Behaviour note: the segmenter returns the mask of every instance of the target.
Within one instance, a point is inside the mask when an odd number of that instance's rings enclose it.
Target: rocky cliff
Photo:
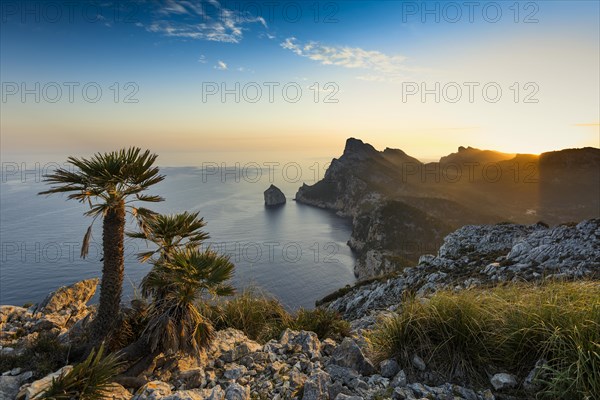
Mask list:
[[[487,287],[509,282],[539,281],[543,279],[573,280],[582,279],[600,279],[600,219],[593,219],[574,224],[565,224],[550,228],[543,224],[523,225],[516,224],[472,225],[465,226],[446,236],[436,255],[424,254],[414,266],[405,268],[394,277],[380,279],[343,290],[324,299],[321,305],[341,313],[349,320],[365,319],[369,325],[376,321],[373,317],[384,311],[393,311],[401,302],[404,295],[410,292],[422,297],[443,289],[459,290],[480,286]]]
[[[358,258],[354,274],[361,280],[396,271],[411,263],[418,261],[419,256],[436,250],[446,234],[466,224],[487,224],[505,221],[529,224],[542,220],[550,225],[600,216],[600,150],[595,148],[571,149],[539,155],[518,155],[461,147],[457,152],[441,158],[439,162],[425,164],[397,149],[386,149],[381,152],[357,139],[351,138],[347,140],[342,157],[333,160],[323,179],[312,186],[304,184],[296,193],[296,201],[331,210],[353,219],[353,231],[348,244],[357,252]]]

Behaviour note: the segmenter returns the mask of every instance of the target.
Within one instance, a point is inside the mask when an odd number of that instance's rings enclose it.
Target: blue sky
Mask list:
[[[20,101],[19,93],[2,99],[2,153],[88,151],[144,142],[157,151],[253,151],[259,149],[294,149],[338,155],[345,137],[358,136],[380,147],[400,147],[419,157],[436,158],[464,144],[515,152],[538,152],[564,147],[599,146],[598,103],[599,1],[477,2],[470,21],[469,9],[461,2],[351,1],[153,1],[81,3],[72,8],[69,2],[7,1],[2,3],[0,65],[2,82],[26,83],[96,82],[103,90],[102,102],[91,104],[77,97],[74,102]],[[480,99],[472,102],[401,101],[404,83],[467,82],[497,82],[504,92],[502,102],[491,104]],[[222,101],[202,102],[202,89],[205,82],[230,85],[258,82],[298,83],[304,89],[301,103],[292,104],[280,98],[255,104]],[[129,81],[137,84],[136,105],[108,101],[114,93],[108,88],[116,81],[120,87]],[[523,96],[527,82],[539,86],[539,104],[506,101],[516,81]],[[330,81],[337,85],[336,104],[315,103],[310,86],[317,82],[321,88]]]

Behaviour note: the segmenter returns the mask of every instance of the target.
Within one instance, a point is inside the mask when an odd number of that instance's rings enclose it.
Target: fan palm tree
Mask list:
[[[208,296],[229,296],[234,294],[234,288],[226,282],[231,279],[235,268],[228,256],[220,255],[209,249],[203,251],[196,248],[176,249],[168,258],[157,261],[152,271],[144,281],[144,292],[153,298],[149,313],[149,322],[142,335],[152,352],[160,351],[167,353],[181,351],[191,354],[195,354],[209,343],[213,336],[213,328],[209,321],[202,316],[196,305]]]
[[[165,269],[159,267],[163,261],[168,260],[173,253],[179,250],[197,248],[210,236],[201,229],[206,225],[203,219],[199,217],[199,212],[191,213],[186,211],[182,213],[169,215],[161,214],[152,215],[144,220],[143,227],[140,232],[128,232],[127,235],[133,238],[145,239],[156,245],[155,250],[139,253],[138,258],[142,263],[151,259],[153,255],[158,255],[158,259],[153,259],[152,263],[159,266],[154,268],[143,278],[141,285],[143,297],[153,297],[155,301],[163,297],[167,290],[167,286],[160,286],[150,287],[148,280],[158,280],[157,275],[164,273]]]
[[[211,237],[201,229],[207,225],[197,212],[192,213],[185,211],[186,212],[175,214],[156,214],[144,219],[144,223],[140,232],[127,232],[129,237],[147,240],[153,243],[158,247],[155,250],[139,253],[138,258],[140,262],[145,262],[158,253],[159,258],[168,258],[173,251],[183,248],[194,248],[198,247],[206,240]]]
[[[131,204],[136,201],[151,202],[163,201],[162,197],[141,193],[151,186],[163,180],[164,176],[159,174],[159,168],[153,165],[157,157],[148,150],[143,152],[138,148],[130,148],[103,154],[98,153],[88,159],[69,157],[67,162],[75,167],[74,171],[62,168],[57,169],[54,173],[45,176],[45,181],[54,186],[38,194],[70,193],[67,198],[77,200],[82,203],[88,203],[90,208],[84,215],[93,217],[92,223],[85,234],[81,251],[81,257],[85,258],[88,252],[93,222],[101,215],[103,222],[103,265],[100,296],[98,312],[93,324],[93,340],[98,342],[107,335],[114,326],[119,316],[124,268],[124,231],[126,214],[130,213],[142,223],[153,213],[149,209],[137,208]]]

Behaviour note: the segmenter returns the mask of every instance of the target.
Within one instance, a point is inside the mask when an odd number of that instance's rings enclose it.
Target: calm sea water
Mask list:
[[[192,167],[161,169],[167,178],[150,192],[162,195],[166,202],[146,205],[160,212],[199,211],[207,223],[206,229],[212,237],[208,242],[213,248],[230,255],[236,266],[234,284],[239,288],[250,286],[260,287],[278,298],[290,308],[313,307],[315,300],[341,287],[354,282],[353,272],[354,258],[346,243],[350,235],[351,227],[349,221],[340,218],[329,212],[296,203],[292,199],[301,183],[282,178],[282,174],[259,170],[231,171],[226,174]],[[39,180],[39,173],[30,175],[12,174],[3,177],[0,194],[0,240],[2,245],[0,271],[0,304],[20,305],[27,302],[39,302],[49,292],[59,287],[87,278],[101,276],[101,220],[94,223],[93,240],[88,259],[80,260],[79,255],[82,238],[92,218],[82,216],[87,207],[75,201],[67,201],[66,196],[56,195],[47,197],[35,195],[47,186]],[[138,284],[151,266],[137,262],[135,254],[148,248],[145,241],[126,239],[124,301],[131,299]],[[279,186],[288,198],[287,205],[270,210],[264,207],[263,192],[272,182]]]

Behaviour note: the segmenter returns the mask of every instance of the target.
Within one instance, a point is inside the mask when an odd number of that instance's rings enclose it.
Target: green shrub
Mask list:
[[[84,361],[74,366],[72,370],[64,374],[53,380],[51,385],[43,394],[41,398],[45,399],[60,400],[74,399],[91,400],[108,398],[107,391],[115,375],[117,374],[121,364],[118,357],[115,353],[106,355],[104,353],[104,345],[103,343],[97,351],[92,351]]]
[[[211,306],[206,306],[203,312],[213,323],[214,326],[218,329],[234,328],[243,331],[249,338],[263,343],[271,339],[278,338],[281,333],[290,323],[291,319],[290,315],[279,301],[254,288],[251,288],[244,291],[237,296],[227,300],[219,302]]]
[[[250,288],[233,298],[210,305],[205,305],[202,313],[208,317],[217,329],[235,328],[242,331],[250,338],[259,342],[264,343],[271,339],[278,339],[286,328],[297,330],[306,330],[315,332],[322,339],[328,338],[338,339],[349,334],[350,326],[337,313],[317,308],[313,310],[301,309],[291,315],[279,301],[255,288]]]
[[[406,368],[410,368],[410,360],[415,353],[425,358],[429,365],[450,380],[470,380],[483,383],[490,369],[505,370],[523,377],[531,370],[539,359],[548,360],[540,398],[600,398],[600,284],[592,282],[553,282],[537,286],[517,284],[488,290],[467,290],[456,293],[439,291],[428,300],[414,300],[406,302],[397,316],[383,320],[368,336],[377,359],[396,357]]]
[[[315,332],[321,340],[328,338],[336,340],[340,340],[344,337],[350,335],[350,324],[346,321],[342,319],[340,315],[336,312],[318,308],[310,310],[300,308],[297,312],[289,327],[296,330],[303,330]]]
[[[22,353],[18,354],[6,354],[0,356],[0,373],[18,367],[24,370],[29,370],[34,371],[36,377],[42,377],[58,369],[67,364],[68,350],[70,349],[58,340],[56,335],[42,333],[33,341],[23,349]]]

